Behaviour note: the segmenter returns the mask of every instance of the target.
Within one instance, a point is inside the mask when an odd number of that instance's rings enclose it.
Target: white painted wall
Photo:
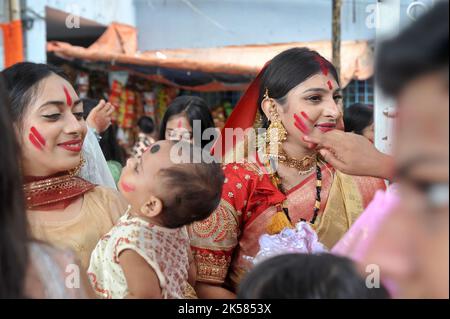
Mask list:
[[[45,16],[45,7],[47,6],[89,19],[107,25],[113,22],[118,22],[135,26],[136,25],[135,14],[134,0],[55,0],[25,0],[26,7],[32,10],[41,16]],[[45,20],[39,19],[35,19],[32,29],[27,31],[25,36],[26,54],[26,59],[33,62],[40,63],[46,62],[46,27]],[[27,12],[28,16],[33,17],[33,13]]]
[[[375,102],[374,114],[375,132],[375,146],[384,153],[391,153],[393,133],[393,128],[394,120],[388,117],[386,113],[389,109],[394,107],[394,101],[383,94],[380,88],[376,85],[374,94]],[[379,15],[376,37],[378,44],[385,39],[397,35],[400,30],[400,21],[401,15],[400,0],[389,0],[378,4],[378,13]]]
[[[378,44],[385,39],[396,36],[406,25],[413,22],[415,17],[417,17],[439,0],[424,0],[416,1],[410,0],[406,1],[398,0],[386,0],[378,4],[378,15],[376,33],[376,39]],[[393,140],[395,119],[388,115],[395,113],[396,105],[394,100],[384,95],[380,88],[375,86],[375,108],[374,112],[375,132],[375,146],[381,151],[385,153],[391,153]]]
[[[106,25],[114,21],[132,25],[138,27],[139,44],[140,50],[192,47],[210,47],[230,45],[259,44],[282,42],[323,40],[331,38],[331,0],[25,0],[26,7],[45,17],[45,7],[48,6],[93,20]],[[376,0],[355,0],[355,16],[353,13],[352,0],[345,0],[342,13],[343,20],[342,31],[343,40],[362,39],[375,39],[375,28],[367,27],[367,21],[370,17],[370,5],[376,3]],[[26,60],[36,62],[46,62],[46,31],[45,20],[35,18],[32,29],[25,33]],[[408,20],[406,16],[406,7],[415,0],[401,0],[401,24]],[[0,38],[0,53],[4,49]],[[27,12],[27,16],[33,17],[33,13]],[[424,2],[431,2],[435,0],[420,0]],[[0,0],[1,3],[8,0]]]
[[[0,23],[4,23],[9,20],[8,4],[7,0],[0,0]],[[3,37],[1,33],[0,34],[0,69],[1,71],[4,67],[4,58],[3,60],[4,54]]]
[[[260,44],[327,40],[331,39],[332,31],[331,27],[332,0],[136,0],[136,22],[139,29],[139,46],[141,50],[150,50],[170,48],[189,48],[212,47],[232,45]],[[344,0],[342,11],[342,40],[369,39],[375,39],[375,28],[366,23],[370,20],[371,9],[377,0]],[[414,0],[401,0],[403,11]]]

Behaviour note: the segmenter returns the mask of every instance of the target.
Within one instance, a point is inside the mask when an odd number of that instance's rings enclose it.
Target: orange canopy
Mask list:
[[[0,28],[3,33],[4,53],[4,67],[6,68],[20,62],[24,61],[24,53],[22,24],[22,20],[15,20],[11,22],[4,24],[0,24]]]
[[[47,47],[48,51],[54,53],[61,58],[70,59],[79,59],[91,62],[106,62],[115,65],[119,64],[145,66],[211,73],[217,73],[233,75],[248,75],[255,76],[266,62],[282,51],[294,47],[308,47],[319,52],[324,57],[331,60],[332,54],[331,41],[305,42],[297,42],[278,44],[233,46],[199,49],[188,49],[162,50],[139,52],[137,48],[137,36],[136,29],[130,26],[112,23],[98,41],[88,48],[79,47],[61,42],[48,42]],[[353,79],[364,80],[372,76],[373,72],[373,51],[368,41],[343,41],[341,49],[341,82],[344,87]],[[158,76],[152,76],[153,80],[158,81]],[[160,82],[168,82],[163,79],[159,79]]]

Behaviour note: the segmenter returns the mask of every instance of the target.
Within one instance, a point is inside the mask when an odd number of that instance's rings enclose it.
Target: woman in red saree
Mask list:
[[[206,220],[192,225],[190,229],[191,243],[197,264],[197,292],[200,298],[221,298],[232,297],[242,277],[250,266],[245,257],[253,257],[259,250],[258,240],[262,234],[279,232],[285,227],[291,227],[300,221],[308,221],[318,234],[320,241],[330,249],[342,237],[371,200],[376,191],[385,187],[384,181],[376,178],[348,176],[335,170],[319,156],[313,145],[306,143],[303,138],[314,130],[325,132],[334,129],[342,129],[342,99],[338,76],[334,66],[317,53],[305,48],[294,48],[281,53],[266,65],[241,99],[227,123],[226,128],[248,128],[254,126],[258,108],[260,112],[262,127],[268,131],[255,154],[246,153],[242,158],[235,158],[232,152],[225,152],[224,170],[226,178],[220,207]],[[227,160],[231,153],[233,160]],[[215,152],[221,149],[216,146]]]

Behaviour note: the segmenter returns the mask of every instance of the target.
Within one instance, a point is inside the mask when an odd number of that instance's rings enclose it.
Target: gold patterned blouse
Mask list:
[[[110,230],[118,219],[126,210],[128,205],[123,197],[117,191],[103,187],[95,187],[94,189],[84,194],[81,210],[76,216],[55,219],[54,212],[46,212],[28,211],[27,214],[32,235],[35,239],[50,243],[56,247],[64,249],[70,249],[75,252],[85,270],[89,265],[90,255],[100,238]]]

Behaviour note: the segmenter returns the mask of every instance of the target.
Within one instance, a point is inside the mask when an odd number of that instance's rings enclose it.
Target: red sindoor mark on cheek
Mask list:
[[[295,124],[296,128],[300,130],[303,134],[308,134],[309,131],[306,129],[308,128],[306,128],[297,122]]]
[[[122,182],[121,183],[121,187],[124,192],[128,193],[133,192],[135,191],[135,187],[127,184],[128,183]]]
[[[40,143],[44,146],[46,145],[46,141],[45,140],[35,127],[32,127],[31,129],[31,133],[35,136]]]
[[[29,139],[30,141],[37,149],[42,151],[43,149],[43,147],[38,141],[34,135],[30,133],[29,135]]]
[[[29,139],[32,144],[37,148],[40,150],[44,150],[43,149],[46,144],[46,142],[45,140],[35,127],[32,127],[30,130]]]
[[[302,111],[301,114],[305,119],[311,123],[313,123],[313,122],[306,113]]]
[[[72,108],[73,102],[72,98],[66,86],[64,86],[64,92],[66,99],[67,104],[70,108],[71,106]]]
[[[302,133],[307,134],[309,133],[309,130],[307,126],[303,120],[296,114],[294,114],[295,124],[296,128],[300,130]]]
[[[312,125],[314,125],[314,123],[305,112],[302,111],[301,113],[302,117],[306,120]],[[301,126],[297,126],[297,122],[295,126],[305,134],[305,136],[309,134],[311,131],[312,130],[308,129],[304,132],[303,131],[301,128]],[[308,147],[308,148],[312,149],[316,147],[316,145],[311,143],[309,143],[303,139],[303,141],[307,143]]]

